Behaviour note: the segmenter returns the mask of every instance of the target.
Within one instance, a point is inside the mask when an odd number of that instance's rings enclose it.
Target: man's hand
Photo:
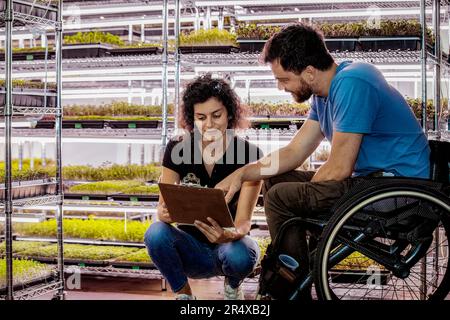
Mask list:
[[[221,227],[214,219],[209,217],[207,218],[211,225],[209,225],[200,221],[196,220],[194,224],[208,239],[211,243],[215,243],[217,244],[230,242],[239,239],[239,235],[236,231],[226,230]]]
[[[226,193],[225,198],[226,203],[229,203],[232,199],[236,192],[238,192],[241,188],[243,181],[243,171],[241,167],[240,169],[238,169],[221,181],[215,186],[216,189],[220,189]]]
[[[159,203],[157,210],[158,217],[159,221],[161,221],[169,224],[173,222],[168,211],[166,206],[164,202],[160,204]]]

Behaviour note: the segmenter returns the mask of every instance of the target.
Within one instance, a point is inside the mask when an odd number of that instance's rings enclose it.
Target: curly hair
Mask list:
[[[219,100],[226,108],[228,115],[228,129],[242,128],[247,125],[244,114],[245,114],[245,109],[241,106],[239,98],[237,95],[227,82],[221,79],[213,79],[210,74],[208,74],[198,77],[188,84],[183,93],[180,114],[180,126],[188,131],[192,131],[194,127],[194,104],[202,103],[213,97]]]
[[[260,59],[262,63],[269,63],[279,58],[280,63],[284,70],[299,74],[309,65],[319,70],[324,71],[330,68],[334,61],[326,47],[324,42],[322,33],[311,26],[302,23],[298,23],[287,26],[279,32],[273,35],[267,42],[261,55]]]

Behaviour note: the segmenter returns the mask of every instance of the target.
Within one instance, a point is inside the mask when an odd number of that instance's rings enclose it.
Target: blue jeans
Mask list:
[[[251,238],[246,236],[239,240],[223,244],[217,244],[205,243],[198,240],[189,234],[164,222],[157,221],[150,226],[145,235],[145,243],[150,256],[156,266],[169,283],[174,292],[180,291],[187,283],[188,277],[194,279],[207,278],[215,276],[223,276],[227,277],[229,285],[233,288],[238,287],[244,278],[248,276],[253,270],[259,258],[260,252],[257,242]]]

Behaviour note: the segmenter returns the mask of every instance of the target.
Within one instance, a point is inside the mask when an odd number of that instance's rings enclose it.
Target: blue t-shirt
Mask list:
[[[429,178],[429,149],[427,139],[413,113],[405,100],[399,92],[389,85],[379,70],[369,63],[345,61],[337,67],[335,76],[331,83],[328,98],[313,96],[309,119],[320,122],[321,131],[328,140],[332,142],[333,132],[360,133],[363,137],[354,170],[354,176],[363,176],[380,170],[398,176]]]

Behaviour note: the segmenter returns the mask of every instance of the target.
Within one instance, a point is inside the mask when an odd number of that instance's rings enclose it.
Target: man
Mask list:
[[[280,89],[291,93],[296,102],[304,102],[312,97],[311,110],[308,118],[288,145],[268,155],[257,162],[246,165],[219,183],[216,187],[227,192],[226,196],[227,202],[244,182],[265,179],[264,192],[264,203],[270,234],[273,240],[283,222],[298,216],[313,216],[328,209],[356,183],[359,176],[376,175],[387,175],[425,178],[429,177],[429,149],[427,141],[418,122],[401,94],[387,83],[380,71],[371,64],[356,62],[344,62],[336,64],[325,46],[322,35],[313,28],[304,24],[295,24],[287,27],[275,35],[266,43],[262,56],[262,62],[269,64]],[[289,230],[288,239],[282,246],[283,251],[297,259],[305,272],[309,267],[305,230]],[[331,143],[331,152],[328,159],[317,172],[295,171],[314,151],[325,136]]]

